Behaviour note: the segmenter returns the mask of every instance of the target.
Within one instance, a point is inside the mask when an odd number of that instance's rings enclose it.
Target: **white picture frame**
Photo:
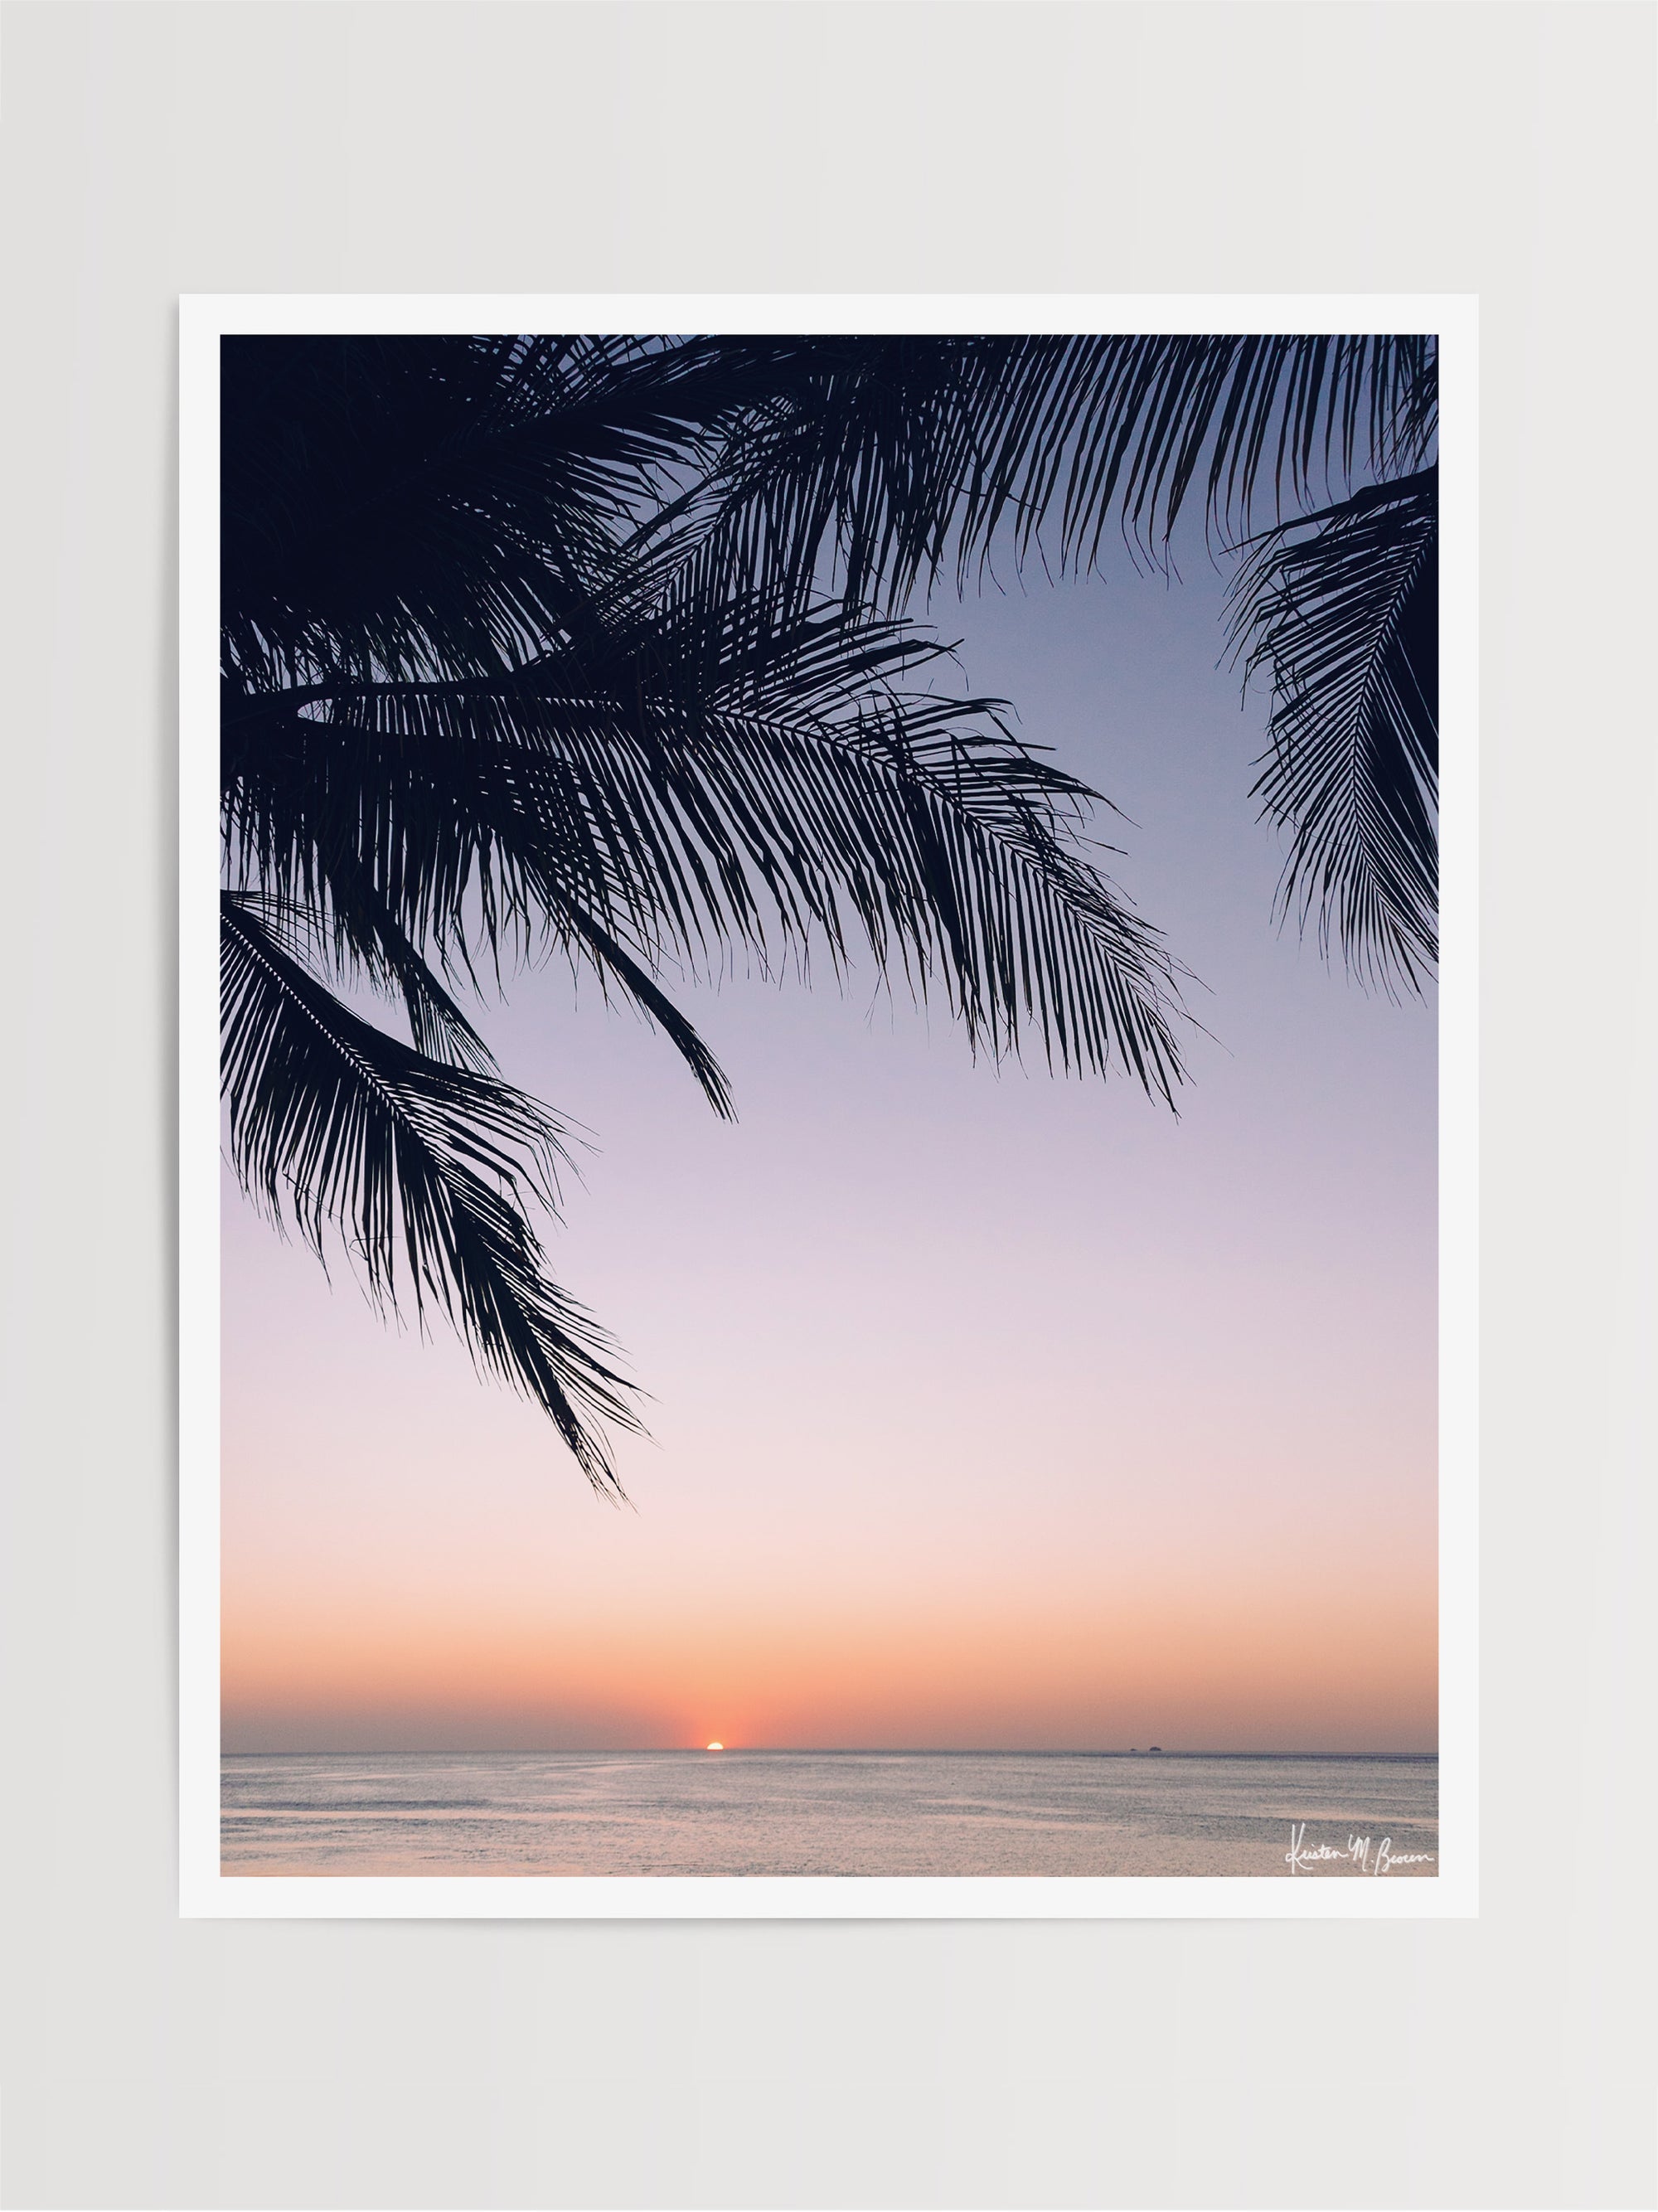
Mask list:
[[[179,1911],[188,1918],[902,1919],[1471,1917],[1478,1913],[1478,848],[1477,303],[1467,295],[192,295],[180,305],[179,1274]],[[1440,1867],[1431,1880],[1277,1881],[1265,1876],[1065,1877],[306,1876],[225,1875],[220,1866],[217,362],[220,339],[262,332],[666,331],[1437,331],[1440,342],[1442,483],[1442,980],[1439,988]]]

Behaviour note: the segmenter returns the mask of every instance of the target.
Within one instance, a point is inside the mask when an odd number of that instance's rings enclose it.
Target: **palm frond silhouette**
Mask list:
[[[519,961],[562,953],[659,1028],[717,1113],[732,1111],[726,1077],[663,982],[710,973],[738,946],[762,964],[817,951],[838,969],[859,952],[920,994],[940,994],[975,1050],[1131,1079],[1171,1102],[1181,1075],[1179,993],[1163,942],[1098,869],[1084,834],[1096,795],[1013,735],[1001,702],[961,694],[946,651],[910,610],[942,578],[963,586],[999,543],[1069,565],[1096,564],[1114,516],[1137,558],[1163,559],[1181,507],[1199,483],[1210,529],[1228,544],[1272,501],[1240,579],[1236,636],[1274,690],[1262,801],[1291,834],[1285,896],[1376,973],[1414,980],[1433,952],[1433,347],[1418,339],[499,338],[226,339],[222,351],[222,999],[231,1158],[246,1191],[325,1255],[336,1239],[380,1300],[446,1312],[479,1360],[543,1406],[595,1488],[618,1493],[608,1431],[637,1423],[609,1340],[549,1278],[530,1208],[557,1206],[558,1120],[505,1081],[459,1001]],[[409,1042],[364,1019],[341,995],[362,983],[403,1008]]]

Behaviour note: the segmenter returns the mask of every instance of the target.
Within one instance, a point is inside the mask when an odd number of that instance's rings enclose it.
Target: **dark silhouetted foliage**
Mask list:
[[[1083,833],[1096,795],[1014,735],[999,702],[961,695],[947,654],[909,611],[940,580],[964,586],[1003,542],[1014,557],[1095,566],[1114,522],[1134,559],[1163,561],[1182,507],[1199,499],[1212,544],[1250,540],[1235,597],[1237,646],[1273,690],[1260,799],[1290,836],[1284,900],[1370,973],[1413,982],[1433,957],[1436,650],[1432,342],[1353,337],[228,338],[222,350],[223,1074],[234,1164],[249,1193],[324,1253],[335,1237],[379,1298],[446,1310],[477,1356],[542,1404],[596,1487],[616,1487],[604,1430],[633,1417],[603,1334],[548,1279],[525,1202],[555,1205],[559,1124],[503,1079],[458,1000],[513,963],[560,954],[661,1029],[717,1113],[732,1110],[726,1078],[664,986],[727,960],[865,957],[920,994],[941,994],[973,1047],[998,1057],[1035,1046],[1055,1069],[1126,1073],[1166,1099],[1180,1080],[1179,1000],[1163,942],[1099,871]],[[402,1006],[409,1042],[366,1021],[340,995],[363,983]]]

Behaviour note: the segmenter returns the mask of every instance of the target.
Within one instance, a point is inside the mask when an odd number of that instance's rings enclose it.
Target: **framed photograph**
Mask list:
[[[182,317],[180,1902],[186,1915],[233,1917],[1452,1917],[1476,1911],[1476,309],[1465,297],[759,295],[191,296]]]

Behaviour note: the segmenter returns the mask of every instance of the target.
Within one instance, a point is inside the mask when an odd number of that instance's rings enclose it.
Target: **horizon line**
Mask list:
[[[912,1745],[819,1746],[720,1743],[722,1756],[734,1752],[797,1756],[998,1756],[1126,1758],[1130,1757],[1291,1759],[1438,1759],[1438,1749],[1380,1750],[1171,1747],[1157,1746],[1121,1747],[987,1746],[976,1747]],[[708,1755],[708,1746],[691,1744],[616,1746],[594,1745],[551,1747],[540,1745],[386,1747],[349,1749],[286,1747],[252,1750],[220,1749],[221,1758],[241,1757],[541,1756],[660,1754]]]

